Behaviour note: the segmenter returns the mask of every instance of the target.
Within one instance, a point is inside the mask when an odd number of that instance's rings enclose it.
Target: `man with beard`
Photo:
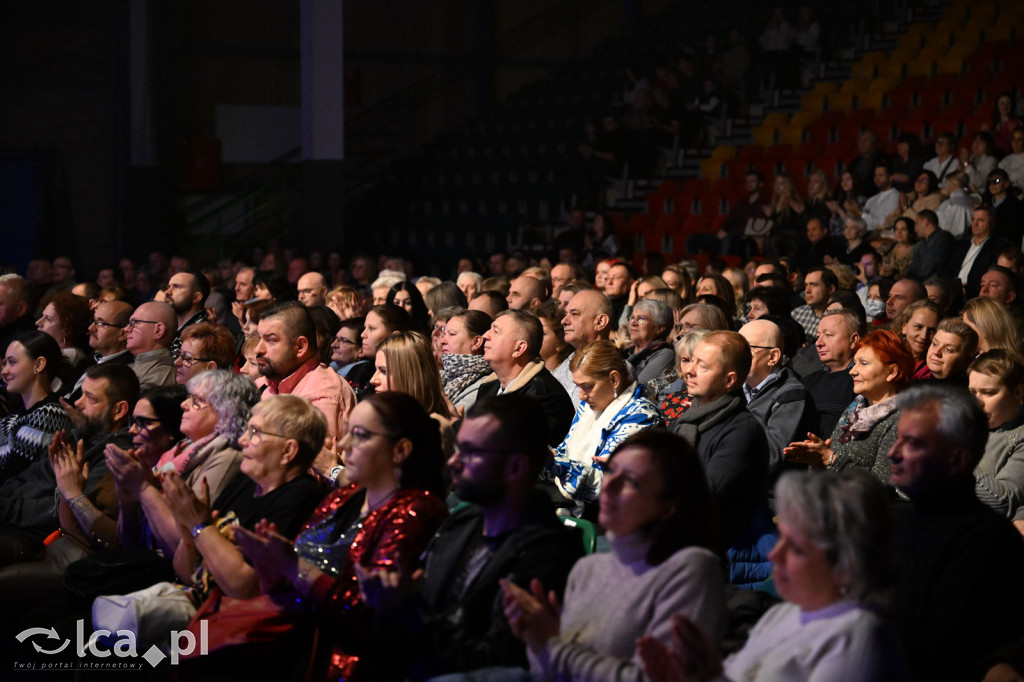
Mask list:
[[[200,271],[187,270],[171,276],[165,294],[165,299],[172,307],[177,317],[177,332],[170,348],[172,355],[177,355],[181,347],[181,334],[186,327],[206,320],[205,302],[210,293],[210,283]]]
[[[70,510],[84,503],[107,472],[103,451],[109,442],[125,449],[130,448],[129,420],[139,396],[139,381],[129,366],[116,363],[103,363],[86,369],[80,398],[75,404],[75,429],[79,438],[73,460],[84,478],[81,492],[63,501]],[[65,461],[63,443],[72,439],[59,432],[51,448],[51,456],[36,461],[25,470],[0,485],[0,566],[41,559],[45,551],[43,540],[59,527],[58,506],[55,502],[56,477],[52,460]]]
[[[441,527],[425,553],[425,566],[421,581],[384,570],[375,574],[366,591],[392,607],[386,613],[377,608],[378,625],[389,652],[407,652],[420,668],[406,672],[412,680],[494,666],[527,666],[525,649],[504,618],[498,579],[507,578],[528,590],[532,578],[561,595],[570,569],[584,550],[578,533],[561,525],[547,496],[535,488],[538,476],[548,457],[546,418],[539,404],[527,397],[511,394],[482,398],[471,407],[459,431],[457,453],[449,459],[454,494],[469,504],[456,511]],[[407,597],[398,605],[393,601],[399,594]],[[418,588],[418,594],[410,594],[409,588]],[[407,636],[413,642],[398,642]]]
[[[262,397],[281,394],[293,394],[307,399],[323,413],[327,419],[329,442],[334,443],[344,432],[344,425],[356,403],[355,393],[345,380],[320,360],[314,321],[308,310],[299,301],[286,301],[272,306],[263,313],[258,324],[259,342],[255,349],[258,369],[262,376],[257,382]],[[342,470],[338,453],[325,449],[314,463],[313,468],[318,474],[334,482]]]

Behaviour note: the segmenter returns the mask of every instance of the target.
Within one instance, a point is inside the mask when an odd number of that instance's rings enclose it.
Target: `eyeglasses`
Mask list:
[[[116,324],[103,321],[95,319],[91,323],[97,327],[108,327],[113,328],[122,329],[125,327]]]
[[[387,433],[371,431],[362,427],[353,427],[349,429],[349,435],[355,444],[362,444],[368,441],[374,436],[378,436],[389,439],[394,440],[394,437]]]
[[[269,436],[287,439],[288,437],[284,435],[261,430],[254,425],[250,425],[243,431],[242,436],[247,438],[250,444],[259,446],[264,436]]]
[[[133,416],[131,420],[131,425],[137,428],[141,432],[148,432],[156,425],[160,425],[160,419],[141,416]]]
[[[210,402],[206,399],[193,394],[189,394],[184,403],[188,405],[189,409],[204,409],[210,406]]]
[[[133,331],[139,324],[160,324],[156,321],[145,320],[132,318],[130,319],[128,325],[124,328],[129,331]]]
[[[748,346],[752,349],[760,349],[771,350],[775,348],[776,347],[771,346],[755,345]]]
[[[172,351],[171,355],[174,360],[180,360],[183,366],[187,368],[190,368],[198,362],[208,362],[212,360],[210,358],[198,357],[179,351]]]
[[[649,317],[642,315],[637,316],[631,316],[629,319],[629,324],[644,325],[649,321]]]
[[[345,345],[358,346],[362,344],[343,337],[336,337],[335,342],[341,345]]]
[[[679,323],[674,326],[674,329],[677,334],[692,331],[699,328],[699,325],[692,323]]]
[[[1002,179],[1002,178],[997,177],[989,180],[988,183],[989,185],[996,184],[1001,184],[1003,180]]]

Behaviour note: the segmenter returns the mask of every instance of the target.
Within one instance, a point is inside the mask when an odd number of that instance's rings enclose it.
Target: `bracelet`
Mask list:
[[[86,497],[85,493],[78,496],[77,496],[70,500],[66,500],[67,504],[71,507],[78,501]]]

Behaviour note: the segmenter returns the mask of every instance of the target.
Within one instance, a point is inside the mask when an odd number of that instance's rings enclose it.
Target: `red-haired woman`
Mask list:
[[[861,468],[869,471],[886,485],[888,483],[890,464],[886,455],[896,440],[899,415],[895,402],[896,395],[910,383],[914,370],[914,359],[897,335],[887,330],[877,330],[862,338],[856,346],[853,366],[850,370],[856,397],[841,417],[830,438],[826,441],[809,433],[806,441],[793,443],[783,451],[790,461],[799,462],[815,467],[839,471],[849,468]]]

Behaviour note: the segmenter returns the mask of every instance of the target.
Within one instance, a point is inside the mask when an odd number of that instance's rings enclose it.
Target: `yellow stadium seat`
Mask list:
[[[868,90],[872,79],[870,78],[852,78],[841,85],[839,92],[842,93],[858,93]]]
[[[804,125],[790,124],[778,129],[778,134],[779,144],[784,144],[796,146],[802,144],[803,140]]]
[[[724,164],[724,160],[720,158],[713,158],[704,159],[700,161],[701,171],[701,177],[710,180],[718,180],[721,176],[721,170]]]
[[[964,66],[964,59],[959,56],[948,56],[935,60],[935,67],[936,73],[947,74],[962,74]]]
[[[826,94],[822,94],[811,92],[801,96],[801,108],[805,111],[809,111],[822,112],[827,98]]]
[[[735,157],[737,153],[736,147],[733,145],[719,145],[712,151],[711,158],[716,159],[727,160]]]
[[[752,137],[755,144],[761,146],[768,146],[775,143],[776,128],[762,125],[753,129],[752,132]]]
[[[838,91],[841,85],[840,81],[819,81],[815,86],[812,92],[816,94],[821,94],[826,95]]]
[[[766,115],[762,123],[762,126],[767,127],[778,128],[785,125],[789,122],[789,115],[784,112],[773,112]]]
[[[854,108],[856,94],[851,92],[841,92],[830,95],[828,99],[829,103],[829,108],[833,110],[848,111]]]
[[[792,115],[789,123],[793,126],[799,126],[802,128],[807,128],[821,117],[821,111],[798,111]]]
[[[869,90],[882,92],[884,93],[889,91],[896,87],[900,82],[900,78],[888,77],[878,77],[873,80],[869,86]]]

